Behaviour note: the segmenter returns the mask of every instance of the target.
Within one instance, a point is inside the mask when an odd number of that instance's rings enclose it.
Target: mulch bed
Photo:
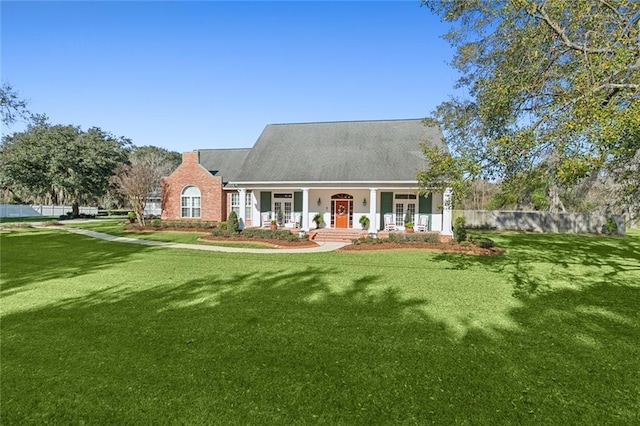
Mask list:
[[[440,252],[478,255],[487,256],[502,255],[506,250],[496,247],[487,249],[472,245],[466,246],[451,242],[445,243],[419,243],[421,242],[409,243],[385,242],[383,243],[361,243],[356,245],[352,244],[339,249],[339,251],[361,251],[384,250],[420,250]]]
[[[296,241],[280,240],[268,240],[238,237],[220,237],[211,235],[207,235],[200,239],[204,241],[217,242],[242,243],[249,243],[262,244],[277,248],[308,248],[317,247],[317,244],[311,241],[305,240]]]

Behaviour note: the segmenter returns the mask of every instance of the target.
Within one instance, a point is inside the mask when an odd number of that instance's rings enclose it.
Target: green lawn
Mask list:
[[[205,229],[202,233],[196,232],[181,232],[163,231],[159,232],[153,231],[127,232],[125,229],[127,222],[122,220],[117,220],[105,219],[107,220],[80,222],[69,223],[69,226],[76,228],[87,229],[108,234],[132,238],[157,241],[192,244],[213,245],[227,247],[261,249],[268,249],[273,247],[264,244],[247,242],[200,241],[200,237],[208,233]]]
[[[234,254],[155,248],[95,240],[58,230],[20,230],[1,233],[1,424],[347,424],[639,424],[640,413],[640,234],[619,238],[566,235],[499,234],[491,237],[508,252],[502,257],[481,257],[413,251],[320,253],[296,255]]]

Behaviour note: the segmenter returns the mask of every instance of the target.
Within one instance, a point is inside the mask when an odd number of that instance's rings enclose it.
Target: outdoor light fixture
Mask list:
[[[318,198],[317,205],[320,206],[321,204],[321,200],[322,199]]]
[[[364,205],[362,206],[366,206],[367,204],[366,196],[363,200],[362,204]]]

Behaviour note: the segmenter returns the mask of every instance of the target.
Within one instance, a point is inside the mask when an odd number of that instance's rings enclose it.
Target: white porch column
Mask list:
[[[309,188],[302,188],[303,197],[302,202],[302,221],[301,226],[303,231],[309,231]]]
[[[246,203],[246,189],[244,188],[240,188],[239,190],[238,188],[239,196],[239,206],[238,219],[240,223],[240,229],[242,229],[247,226],[246,225],[246,207],[245,209]]]
[[[370,207],[369,215],[370,217],[369,234],[377,234],[379,226],[378,225],[377,202],[377,188],[370,188],[370,195],[369,199]]]
[[[259,203],[259,195],[259,191],[251,190],[252,215],[252,227],[261,227],[261,215]]]
[[[453,190],[450,188],[445,188],[443,195],[443,209],[442,224],[442,228],[441,235],[453,235],[452,226],[452,198]]]

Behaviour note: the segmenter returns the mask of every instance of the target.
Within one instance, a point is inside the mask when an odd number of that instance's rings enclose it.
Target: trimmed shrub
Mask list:
[[[211,231],[211,235],[218,237],[230,237],[236,233],[232,233],[225,227],[218,227],[220,228],[215,228]]]
[[[616,234],[618,233],[618,226],[616,222],[613,218],[608,218],[605,224],[603,225],[602,232],[605,233],[609,235]]]
[[[227,226],[227,230],[230,232],[238,232],[239,230],[239,221],[237,215],[234,211],[231,211],[228,217]]]
[[[453,228],[454,240],[459,243],[466,241],[467,238],[466,221],[464,217],[459,217],[455,219]]]
[[[158,228],[162,227],[162,221],[159,219],[153,219],[151,223],[153,227]]]
[[[376,238],[369,236],[365,236],[367,237],[361,237],[356,239],[352,239],[352,244],[356,245],[365,244],[381,244],[390,240],[386,239],[382,239]]]
[[[479,239],[474,239],[473,242],[477,247],[488,249],[494,247],[495,245],[494,241],[488,238],[477,238]]]

